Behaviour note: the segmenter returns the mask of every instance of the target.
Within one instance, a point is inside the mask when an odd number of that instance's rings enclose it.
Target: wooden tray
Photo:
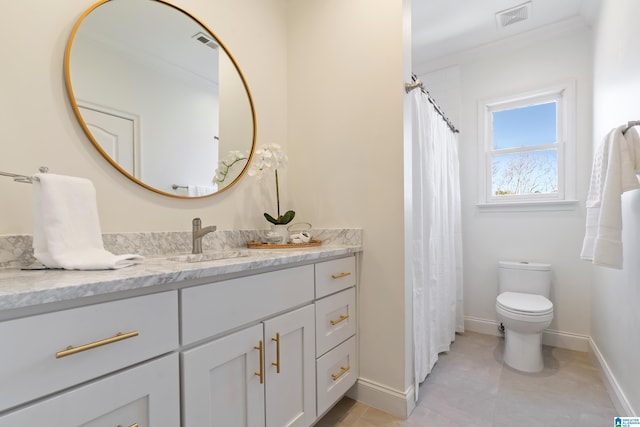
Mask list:
[[[271,244],[258,241],[250,241],[247,243],[247,247],[253,249],[291,249],[309,247],[320,246],[322,241],[313,239],[306,243],[298,243],[276,244]]]

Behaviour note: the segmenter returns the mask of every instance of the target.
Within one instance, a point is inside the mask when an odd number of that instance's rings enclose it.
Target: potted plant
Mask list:
[[[264,214],[265,219],[271,224],[274,231],[280,228],[279,233],[283,236],[285,243],[288,239],[288,233],[286,225],[290,223],[295,217],[295,211],[289,210],[282,214],[280,208],[279,191],[278,170],[284,168],[288,160],[287,156],[284,152],[279,144],[267,144],[260,147],[254,154],[254,159],[249,169],[248,174],[261,180],[265,171],[273,169],[275,177],[276,197],[277,214],[274,216],[266,212]]]

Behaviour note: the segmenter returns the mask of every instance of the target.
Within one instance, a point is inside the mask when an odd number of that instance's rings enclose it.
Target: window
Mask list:
[[[566,84],[561,86],[482,103],[480,121],[483,125],[481,172],[481,205],[531,204],[573,201],[574,195],[574,154],[573,139],[568,136],[573,134],[573,84]]]

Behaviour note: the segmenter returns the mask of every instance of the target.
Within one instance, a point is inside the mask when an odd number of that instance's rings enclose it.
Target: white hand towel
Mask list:
[[[130,266],[145,258],[138,255],[128,254],[118,256],[104,250],[98,216],[95,187],[88,179],[50,174],[36,174],[38,181],[34,182],[33,212],[34,222],[33,245],[35,258],[49,268],[57,268],[85,270],[115,269]]]
[[[189,185],[187,186],[188,194],[189,196],[194,197],[198,197],[208,195],[214,192],[214,187],[210,185]]]
[[[609,132],[595,154],[589,191],[586,203],[586,231],[581,254],[582,259],[591,260],[595,264],[621,269],[623,264],[622,237],[622,220],[621,197],[623,192],[633,189],[640,188],[640,184],[635,174],[633,165],[634,159],[627,140],[622,132],[627,126],[622,126]]]
[[[204,196],[213,193],[213,186],[209,185],[197,185],[196,188],[196,194],[199,196]]]

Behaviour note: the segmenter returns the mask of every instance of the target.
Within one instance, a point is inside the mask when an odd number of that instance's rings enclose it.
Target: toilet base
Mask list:
[[[542,342],[542,333],[526,334],[514,331],[510,329],[505,329],[505,346],[503,360],[509,366],[520,371],[531,373],[539,372],[543,370]]]

